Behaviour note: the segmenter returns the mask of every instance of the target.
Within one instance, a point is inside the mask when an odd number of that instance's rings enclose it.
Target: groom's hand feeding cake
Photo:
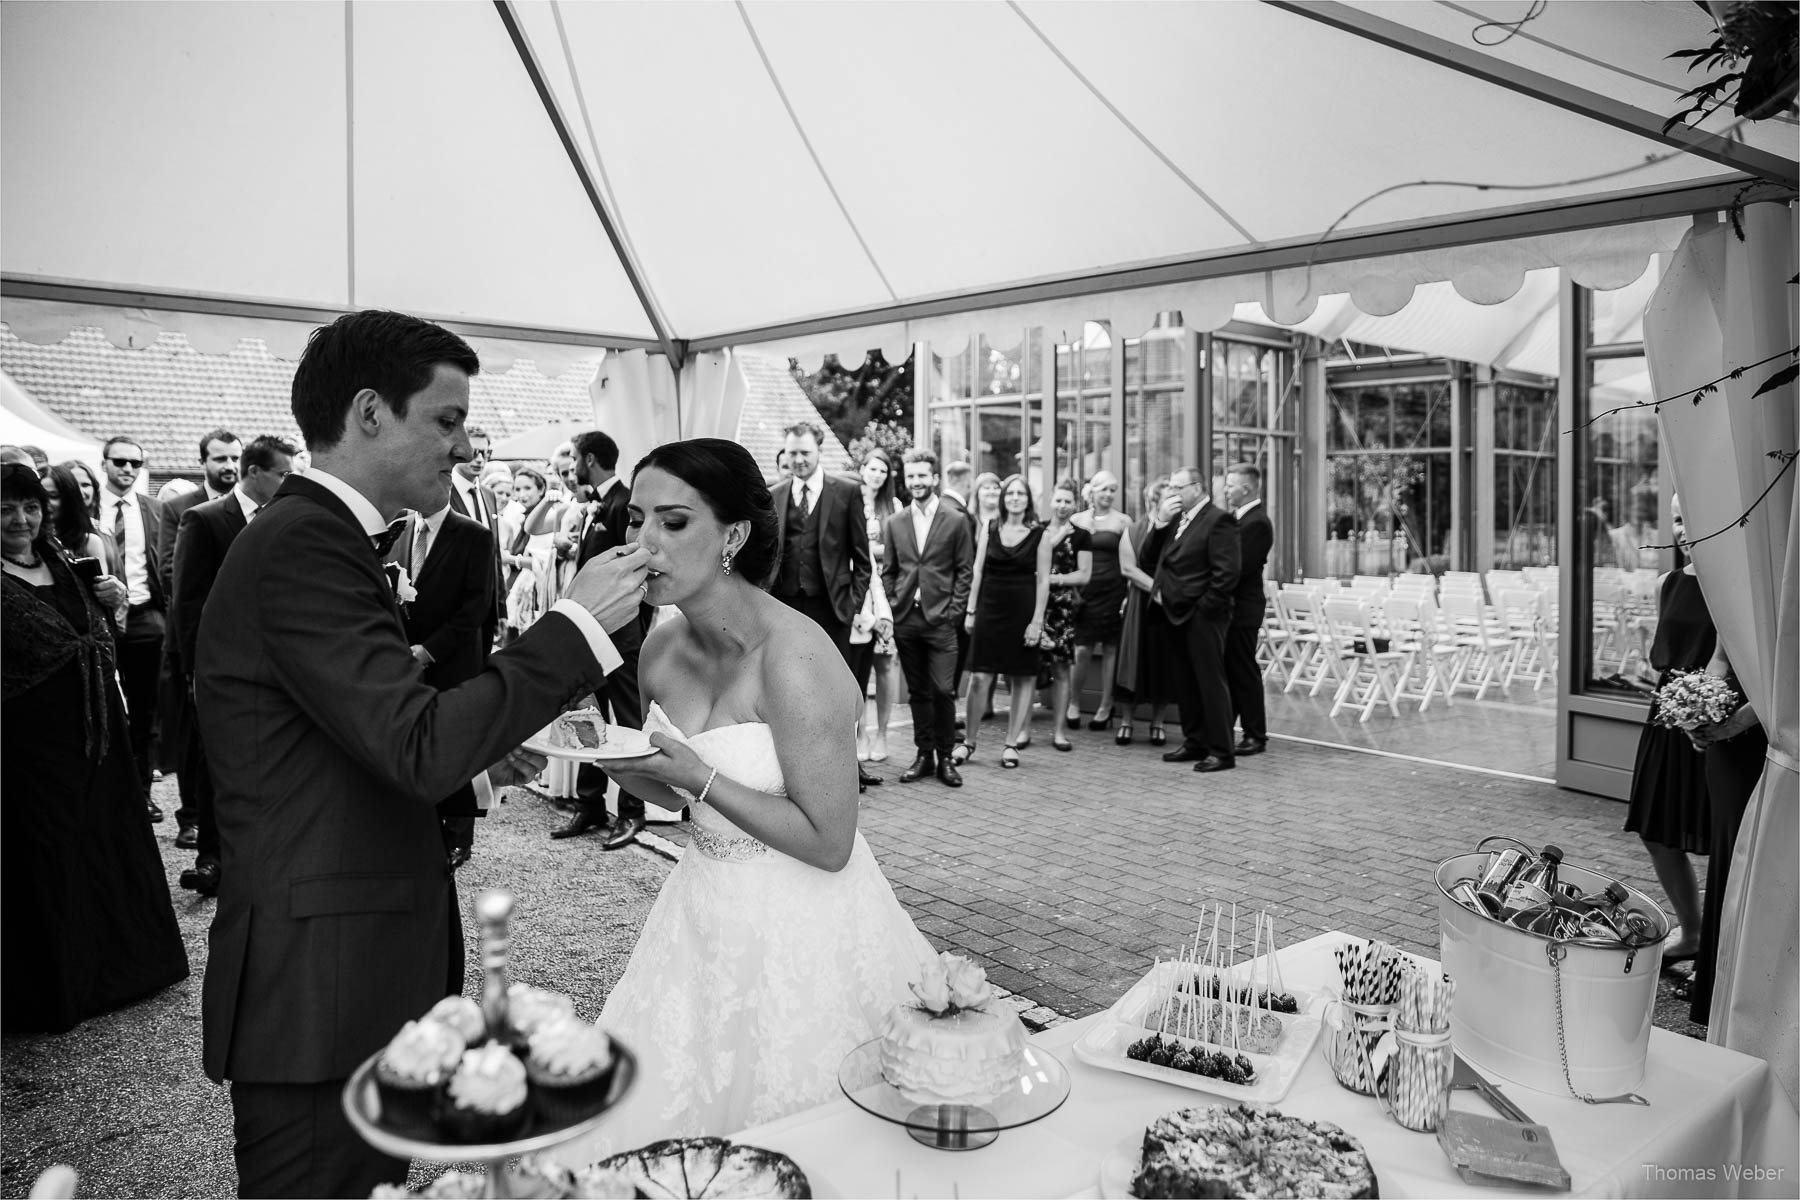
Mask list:
[[[897,1006],[888,1013],[880,1032],[879,1063],[884,1078],[912,1102],[920,1104],[982,1104],[1015,1086],[1023,1065],[1025,1030],[1015,1015],[998,1004],[982,969],[958,956],[945,953],[929,964],[921,981],[911,986],[918,1002]]]

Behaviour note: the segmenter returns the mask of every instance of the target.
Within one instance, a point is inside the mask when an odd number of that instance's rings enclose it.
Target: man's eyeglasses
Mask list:
[[[108,461],[114,466],[121,469],[136,469],[142,467],[143,463],[142,459],[119,457],[110,457]]]

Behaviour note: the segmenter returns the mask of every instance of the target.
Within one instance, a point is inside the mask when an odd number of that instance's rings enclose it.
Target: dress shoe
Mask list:
[[[1267,738],[1259,738],[1241,737],[1234,747],[1234,755],[1239,756],[1247,756],[1260,754],[1265,752],[1267,747]]]
[[[935,755],[929,751],[924,751],[919,754],[912,763],[899,777],[900,782],[905,783],[915,782],[931,775],[935,772],[937,764]]]
[[[645,818],[640,815],[630,817],[621,817],[613,831],[602,844],[602,849],[608,851],[620,849],[633,843],[646,826]]]
[[[1176,763],[1203,759],[1206,755],[1205,750],[1184,741],[1175,749],[1161,755],[1163,762]]]
[[[859,787],[881,786],[884,782],[883,777],[859,769]]]
[[[1235,763],[1233,759],[1229,759],[1214,755],[1207,755],[1194,764],[1193,771],[1200,773],[1209,773],[1235,769]]]
[[[1163,746],[1166,742],[1166,734],[1163,726],[1154,724],[1149,727],[1148,740],[1151,746]]]
[[[198,845],[197,825],[193,821],[183,820],[178,816],[179,829],[173,844],[180,849],[196,849]]]
[[[194,868],[183,870],[179,879],[180,885],[185,889],[197,892],[202,896],[216,896],[220,882],[220,865],[216,860],[207,859],[197,862]]]
[[[591,830],[603,830],[607,827],[605,820],[592,814],[585,810],[577,810],[566,824],[552,831],[550,836],[554,839],[565,839],[583,835]]]
[[[152,800],[147,802],[147,816],[150,823],[161,823],[164,819],[164,811]]]
[[[952,763],[946,758],[938,763],[936,770],[937,778],[945,785],[954,788],[960,788],[963,782],[960,774]]]

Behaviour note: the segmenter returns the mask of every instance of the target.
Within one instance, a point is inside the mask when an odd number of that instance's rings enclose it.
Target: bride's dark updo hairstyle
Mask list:
[[[751,454],[736,442],[715,438],[698,438],[667,443],[652,450],[637,463],[633,473],[634,480],[650,467],[672,474],[700,494],[717,520],[724,524],[747,521],[750,526],[746,541],[733,560],[733,573],[765,588],[774,569],[779,529],[770,490]]]

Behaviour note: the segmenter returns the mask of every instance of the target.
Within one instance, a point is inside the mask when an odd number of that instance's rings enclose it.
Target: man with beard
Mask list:
[[[191,703],[185,680],[192,670],[182,671],[175,623],[171,621],[167,627],[163,650],[162,674],[159,680],[159,758],[176,764],[179,793],[177,848],[197,849],[198,793],[187,768]],[[175,567],[177,539],[183,515],[200,504],[214,502],[231,495],[239,480],[242,443],[236,434],[220,427],[205,434],[198,444],[205,486],[163,501],[157,543],[163,593],[172,600],[178,594]]]

